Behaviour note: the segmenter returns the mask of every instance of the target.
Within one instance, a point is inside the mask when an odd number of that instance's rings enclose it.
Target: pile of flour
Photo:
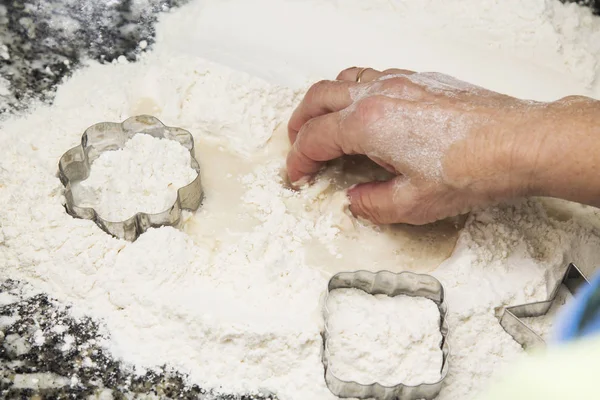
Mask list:
[[[371,295],[357,289],[338,289],[331,292],[327,301],[329,338],[328,343],[330,369],[339,379],[366,384],[379,383],[386,386],[394,386],[400,383],[413,386],[426,382],[430,383],[439,381],[443,358],[440,346],[442,339],[439,325],[440,315],[435,302],[422,297]]]
[[[539,317],[523,318],[523,322],[527,324],[534,332],[547,341],[553,340],[552,334],[555,318],[557,315],[559,309],[569,300],[573,297],[569,291],[565,286],[561,286],[553,303],[548,311],[545,315]]]
[[[190,167],[191,160],[189,151],[174,140],[156,138],[145,134],[137,134],[127,141],[122,149],[102,153],[92,164],[90,174],[87,179],[72,186],[74,200],[78,206],[94,208],[102,218],[112,221],[124,221],[138,212],[157,213],[167,210],[175,203],[178,189],[192,182],[197,176],[197,172]]]
[[[334,77],[338,71],[353,64],[441,71],[509,94],[543,100],[571,94],[595,94],[600,22],[586,9],[554,0],[445,2],[440,0],[338,1],[194,1],[161,19],[154,50],[132,64],[123,58],[109,65],[91,63],[58,88],[54,105],[33,104],[30,113],[0,122],[0,199],[0,276],[28,281],[32,288],[74,305],[74,313],[90,315],[102,321],[108,333],[104,347],[140,373],[163,365],[177,369],[204,388],[227,393],[275,392],[280,399],[334,399],[324,384],[321,358],[322,300],[331,272],[342,270],[417,269],[447,256],[453,248],[437,246],[443,240],[454,245],[457,229],[427,228],[407,230],[372,227],[349,218],[331,198],[336,186],[327,175],[306,191],[294,192],[285,183],[285,123],[311,80]],[[438,399],[444,400],[470,398],[489,383],[495,373],[523,355],[523,351],[499,325],[496,316],[503,306],[544,299],[571,259],[589,274],[600,253],[597,227],[586,221],[598,216],[586,209],[576,217],[560,213],[534,198],[474,212],[467,218],[451,256],[431,273],[444,284],[449,305],[450,370]],[[109,237],[92,222],[73,218],[65,213],[62,186],[55,175],[59,156],[79,142],[84,129],[100,121],[120,121],[143,112],[154,115],[168,125],[185,128],[194,134],[207,199],[195,214],[188,213],[182,230],[168,227],[148,230],[134,244]],[[344,33],[344,39],[319,47],[332,28]],[[309,24],[289,24],[290,17]],[[399,342],[388,350],[400,352]]]

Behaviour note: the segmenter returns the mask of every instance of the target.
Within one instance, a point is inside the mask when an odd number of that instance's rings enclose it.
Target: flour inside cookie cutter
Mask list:
[[[562,278],[555,286],[552,290],[548,300],[514,306],[505,308],[500,320],[500,324],[509,335],[526,350],[543,347],[545,347],[545,340],[529,327],[521,318],[538,317],[545,315],[549,310],[555,301],[561,286],[564,284],[572,294],[582,285],[589,284],[587,278],[574,263],[569,264],[565,273]]]
[[[348,398],[387,400],[404,400],[433,399],[439,394],[443,381],[449,371],[449,346],[447,340],[449,330],[446,318],[447,314],[447,307],[444,296],[444,289],[441,283],[435,278],[429,275],[417,274],[410,272],[393,273],[388,271],[381,271],[376,273],[367,271],[337,273],[329,282],[327,293],[337,289],[353,288],[361,290],[371,295],[383,294],[393,297],[399,295],[428,298],[437,305],[440,315],[439,326],[442,337],[440,344],[443,356],[439,380],[432,382],[426,382],[416,385],[406,385],[401,383],[391,386],[385,386],[378,383],[368,384],[362,384],[352,381],[345,381],[335,376],[329,367],[331,363],[331,359],[328,344],[329,335],[328,324],[329,313],[326,298],[324,310],[325,328],[323,335],[324,346],[322,359],[325,370],[325,380],[328,387],[333,394],[339,397]]]
[[[65,188],[66,209],[69,214],[75,217],[92,220],[102,229],[108,233],[118,238],[134,241],[141,234],[151,227],[170,226],[177,226],[180,222],[183,209],[196,210],[201,204],[203,197],[203,191],[200,174],[200,167],[194,156],[194,141],[191,133],[180,128],[166,126],[155,117],[144,115],[129,118],[122,123],[102,122],[89,127],[83,134],[80,145],[67,151],[60,159],[58,175]],[[124,221],[110,221],[102,218],[95,209],[88,207],[79,207],[73,199],[72,185],[88,178],[93,163],[103,152],[120,149],[136,134],[147,134],[157,138],[163,138],[176,141],[189,150],[191,158],[191,166],[199,175],[189,184],[178,189],[176,199],[173,205],[162,212],[153,214],[140,212]]]

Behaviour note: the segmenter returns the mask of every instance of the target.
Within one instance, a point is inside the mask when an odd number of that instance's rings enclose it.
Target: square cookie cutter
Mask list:
[[[504,311],[500,319],[500,324],[509,335],[526,350],[536,348],[545,347],[545,341],[522,320],[522,318],[535,317],[539,317],[545,315],[553,305],[556,299],[561,286],[564,285],[573,295],[580,286],[581,286],[589,283],[586,277],[575,264],[570,263],[561,280],[556,284],[551,293],[548,300],[507,307]]]
[[[170,226],[177,226],[180,222],[183,209],[196,210],[200,205],[203,199],[203,191],[200,174],[200,166],[194,156],[194,141],[190,132],[180,128],[166,126],[156,118],[148,115],[142,115],[129,118],[121,123],[104,122],[96,124],[86,129],[81,138],[81,144],[67,151],[59,160],[58,176],[65,188],[66,209],[69,214],[75,217],[94,221],[104,231],[118,238],[133,241],[141,234],[151,227]],[[191,183],[178,189],[175,203],[164,211],[155,214],[140,212],[123,221],[110,221],[102,218],[94,208],[77,206],[73,196],[72,189],[73,184],[87,179],[90,173],[92,164],[103,152],[117,150],[123,147],[127,141],[135,135],[140,133],[176,141],[190,151],[191,161],[190,166],[199,174]]]
[[[386,400],[404,400],[433,399],[439,394],[443,381],[449,371],[449,346],[447,340],[449,330],[446,318],[447,314],[447,306],[444,296],[444,288],[438,280],[430,275],[418,274],[410,272],[393,273],[388,271],[373,272],[367,271],[337,273],[330,279],[324,309],[325,328],[323,335],[323,341],[324,345],[322,359],[325,370],[325,380],[329,389],[334,395],[344,398],[350,398]],[[352,381],[345,381],[335,376],[329,367],[331,360],[328,344],[329,335],[328,324],[329,312],[327,308],[327,299],[331,290],[352,288],[361,290],[372,295],[383,294],[393,297],[399,295],[428,298],[437,304],[440,315],[439,326],[442,337],[440,344],[443,356],[442,364],[440,370],[440,379],[435,382],[426,382],[413,386],[400,383],[393,386],[385,386],[379,383],[367,384],[362,384]]]

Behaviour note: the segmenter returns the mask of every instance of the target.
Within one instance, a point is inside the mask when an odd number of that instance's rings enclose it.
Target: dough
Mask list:
[[[340,272],[363,269],[375,271],[379,270],[428,272],[434,269],[451,254],[458,238],[458,234],[464,223],[464,218],[451,219],[424,226],[411,226],[402,224],[383,226],[376,226],[364,221],[358,221],[348,211],[348,202],[345,190],[351,185],[376,179],[380,180],[389,179],[389,173],[364,157],[351,157],[333,162],[313,184],[301,190],[299,195],[285,199],[287,213],[317,218],[327,214],[339,231],[335,237],[318,238],[304,242],[307,264],[319,269],[327,276]],[[261,221],[247,211],[247,205],[241,200],[248,189],[240,181],[240,177],[252,173],[257,167],[277,159],[281,166],[280,174],[282,186],[288,185],[284,167],[289,145],[285,126],[280,126],[274,133],[263,151],[249,157],[237,155],[227,151],[225,144],[212,139],[197,139],[196,155],[201,165],[203,182],[206,198],[202,206],[185,224],[185,230],[198,242],[202,242],[212,247],[221,245],[225,237],[229,242],[235,235],[248,234]]]

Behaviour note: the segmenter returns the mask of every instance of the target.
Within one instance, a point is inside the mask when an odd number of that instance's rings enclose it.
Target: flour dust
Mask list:
[[[429,272],[444,284],[450,311],[450,369],[438,400],[472,398],[505,366],[524,355],[522,350],[499,325],[495,314],[504,306],[543,299],[570,259],[578,257],[586,274],[591,272],[600,248],[597,228],[581,214],[548,212],[548,205],[537,199],[520,200],[473,212],[464,220],[445,221],[430,227],[374,227],[349,216],[343,190],[354,180],[378,178],[381,171],[359,169],[368,176],[357,175],[346,161],[330,166],[311,187],[292,191],[284,180],[286,120],[312,80],[334,77],[338,70],[353,65],[438,70],[505,93],[544,100],[567,94],[593,94],[594,66],[600,59],[600,24],[586,9],[552,0],[468,1],[460,4],[431,0],[322,2],[261,0],[220,2],[196,0],[161,19],[154,49],[134,64],[123,59],[104,65],[91,62],[58,88],[53,105],[33,104],[29,113],[0,121],[0,203],[0,275],[28,282],[35,291],[45,291],[61,302],[70,304],[73,315],[89,315],[100,321],[109,334],[105,350],[140,372],[166,366],[176,369],[201,387],[234,394],[270,392],[285,400],[334,398],[325,385],[321,360],[322,302],[328,279],[336,271],[360,269]],[[59,156],[79,142],[84,129],[100,121],[118,121],[147,112],[169,125],[181,127],[193,133],[207,199],[196,213],[186,213],[182,228],[150,229],[131,244],[108,236],[93,223],[66,215],[61,185],[55,174]],[[348,33],[348,39],[333,46],[313,46],[332,28]],[[289,15],[312,24],[289,24]],[[390,342],[390,351],[397,352],[405,344]]]

